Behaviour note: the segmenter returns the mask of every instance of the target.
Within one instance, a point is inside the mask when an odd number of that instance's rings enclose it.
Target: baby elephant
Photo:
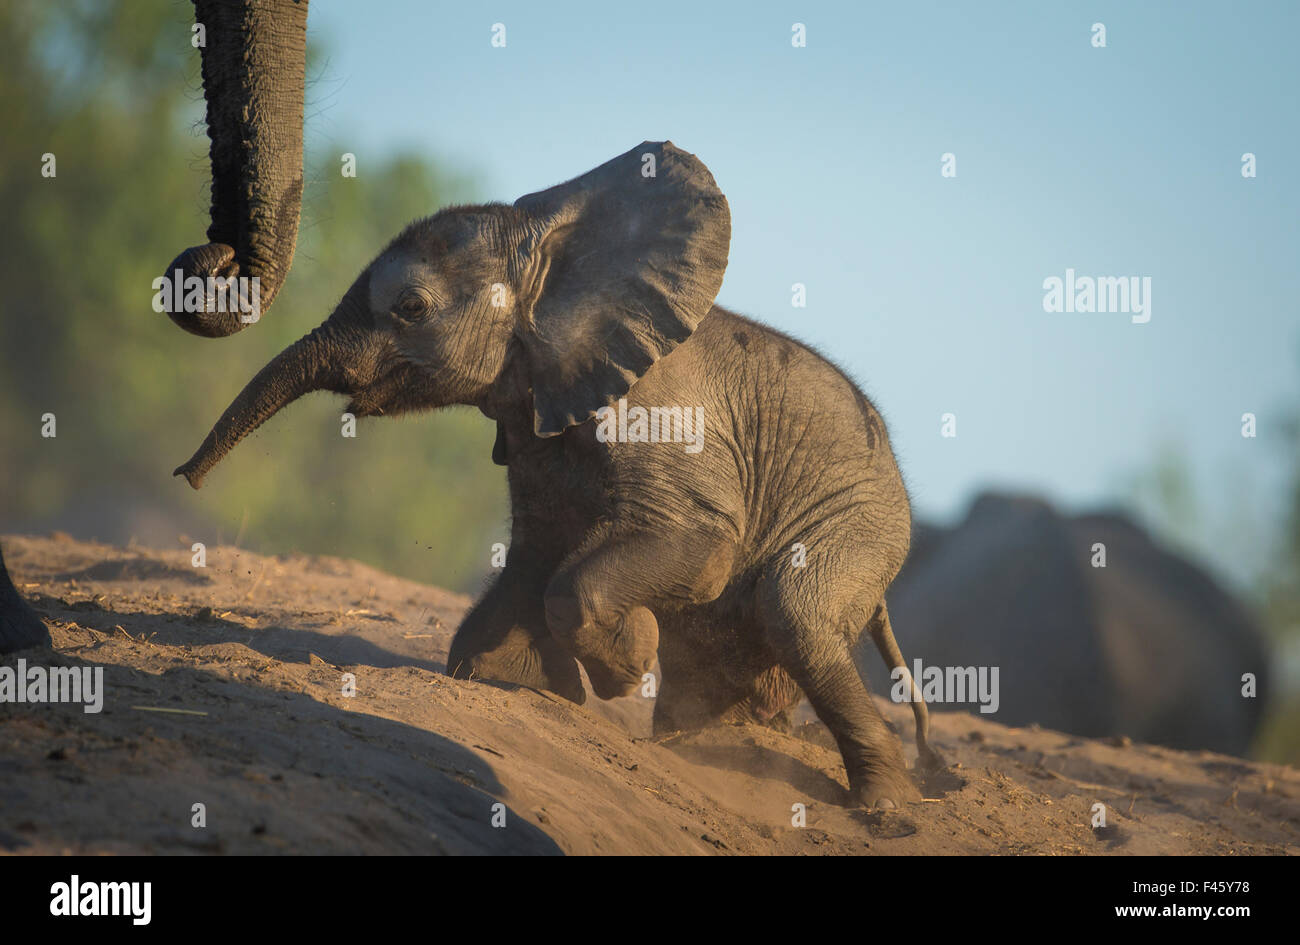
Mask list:
[[[325,322],[272,360],[233,401],[194,456],[178,470],[197,489],[208,471],[243,437],[301,394],[322,389],[347,395],[354,415],[391,415],[457,404],[475,405],[498,425],[492,460],[508,468],[513,530],[507,565],[461,624],[450,649],[449,673],[548,688],[580,703],[584,698],[578,660],[601,699],[631,693],[659,658],[664,679],[655,712],[656,731],[668,731],[738,716],[768,718],[786,712],[804,692],[839,744],[855,801],[885,808],[918,798],[898,744],[879,714],[849,653],[866,627],[890,667],[904,667],[883,599],[909,548],[910,506],[879,414],[849,380],[815,352],[786,336],[714,305],[728,259],[731,221],[727,202],[702,162],[668,142],[646,143],[567,183],[505,204],[452,208],[410,225],[366,268]],[[927,714],[919,695],[913,703],[921,762],[938,763],[926,742]]]

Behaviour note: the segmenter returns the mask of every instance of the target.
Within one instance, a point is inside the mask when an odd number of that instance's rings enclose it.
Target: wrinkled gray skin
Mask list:
[[[201,51],[212,174],[211,218],[206,243],[184,250],[163,272],[169,279],[179,267],[185,276],[257,276],[260,283],[260,306],[263,314],[273,302],[292,264],[298,227],[302,188],[302,138],[307,0],[195,0],[195,21],[204,24],[206,44]],[[0,654],[49,642],[49,632],[17,593],[0,557]],[[170,318],[189,332],[206,337],[224,337],[247,327],[237,313],[172,313]]]
[[[986,493],[977,498],[964,521],[953,529],[919,529],[912,553],[890,592],[891,609],[929,665],[999,666],[1001,705],[993,720],[1016,726],[1033,723],[1085,736],[1121,735],[1182,749],[1207,749],[1239,755],[1247,753],[1268,693],[1268,658],[1260,631],[1248,613],[1199,568],[1154,544],[1144,531],[1122,515],[1102,514],[1066,517],[1039,499]],[[1250,672],[1258,679],[1258,698],[1242,697],[1242,674]],[[1106,546],[1106,568],[1092,568],[1093,544]]]
[[[810,349],[772,330],[712,305],[727,263],[730,211],[704,164],[671,144],[647,142],[573,181],[505,205],[452,208],[410,226],[361,274],[327,321],[271,361],[235,399],[191,460],[178,469],[194,487],[239,440],[296,397],[319,389],[347,395],[356,416],[392,415],[456,404],[474,405],[499,426],[493,459],[508,466],[513,535],[507,565],[461,625],[450,649],[449,672],[546,688],[581,702],[580,660],[598,696],[609,698],[634,691],[659,655],[664,676],[654,719],[659,731],[694,726],[742,713],[765,719],[785,712],[804,691],[839,743],[856,801],[887,807],[918,798],[898,746],[872,702],[850,655],[850,644],[868,627],[888,661],[900,663],[883,596],[908,551],[909,504],[879,414],[841,373]],[[678,443],[601,443],[593,413],[623,396],[633,406],[702,407],[704,448],[693,455]],[[916,706],[921,758],[935,761],[925,742],[924,705]],[[806,567],[794,567],[794,544],[806,546]]]

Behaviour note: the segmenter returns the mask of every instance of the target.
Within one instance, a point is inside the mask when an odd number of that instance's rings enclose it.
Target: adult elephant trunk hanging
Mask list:
[[[199,277],[210,288],[209,279],[257,279],[256,305],[252,312],[237,305],[186,306],[181,286],[173,286],[169,317],[187,331],[206,337],[225,337],[243,329],[271,305],[290,269],[295,250],[303,186],[302,136],[308,0],[195,0],[196,24],[202,27],[202,70],[211,158],[211,219],[206,244],[185,249],[167,268],[163,276],[171,282]],[[207,307],[228,309],[224,311],[205,311]]]

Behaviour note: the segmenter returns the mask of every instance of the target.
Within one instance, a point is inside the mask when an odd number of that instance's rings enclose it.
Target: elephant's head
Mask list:
[[[701,161],[669,143],[645,143],[574,180],[507,205],[453,208],[411,225],[367,267],[325,323],[278,355],[241,391],[191,460],[177,470],[197,489],[211,467],[241,439],[285,405],[309,391],[328,390],[350,396],[349,412],[363,416],[530,397],[536,435],[557,435],[622,395],[651,365],[687,338],[710,308],[723,280],[730,240],[729,206]]]
[[[211,165],[211,211],[206,244],[185,249],[167,268],[163,276],[171,281],[179,269],[182,278],[257,278],[260,310],[268,309],[289,271],[295,251],[303,184],[303,153],[302,146],[307,0],[194,0],[196,24],[202,26],[201,58]],[[194,334],[210,337],[229,336],[246,326],[240,311],[196,312],[170,311],[171,320]]]

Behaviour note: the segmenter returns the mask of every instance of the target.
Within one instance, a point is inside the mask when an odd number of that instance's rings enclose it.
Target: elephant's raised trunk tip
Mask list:
[[[187,462],[175,469],[173,475],[184,476],[194,490],[200,488],[207,473],[245,437],[285,406],[308,392],[324,389],[335,389],[341,392],[351,392],[339,383],[335,364],[345,357],[341,352],[338,329],[327,323],[283,350],[252,379],[226,409],[198,449]]]
[[[174,470],[173,476],[184,476],[191,487],[197,491],[202,486],[207,470],[203,469],[196,456]]]
[[[201,487],[207,474],[229,450],[218,447],[217,431],[228,422],[227,417],[223,417],[217,428],[210,432],[196,452],[183,464],[173,471],[173,476],[184,476],[191,487],[196,490]]]

